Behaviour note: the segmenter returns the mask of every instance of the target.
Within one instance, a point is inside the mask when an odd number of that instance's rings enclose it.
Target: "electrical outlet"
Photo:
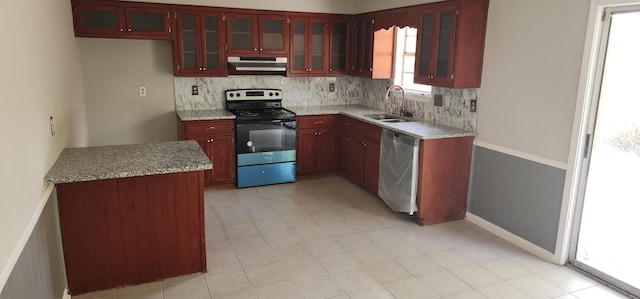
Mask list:
[[[142,97],[146,97],[147,93],[147,90],[145,86],[140,86],[139,89],[139,96]]]
[[[470,100],[470,112],[476,112],[477,110],[477,100],[473,99],[475,100]]]
[[[438,106],[439,107],[443,106],[443,100],[442,95],[434,95],[434,106]]]
[[[198,95],[199,93],[198,87],[197,85],[193,85],[192,88],[192,95]]]
[[[335,83],[330,83],[329,86],[329,92],[335,92]]]

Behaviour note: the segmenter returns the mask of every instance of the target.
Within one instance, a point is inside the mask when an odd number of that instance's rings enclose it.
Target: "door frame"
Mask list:
[[[589,147],[587,157],[584,158],[585,145],[587,141],[586,135],[590,133],[595,119],[592,115],[596,114],[602,78],[602,71],[605,55],[599,55],[606,50],[608,39],[603,33],[609,33],[610,19],[605,13],[606,11],[621,12],[627,10],[640,10],[640,0],[591,0],[580,78],[573,125],[569,159],[566,176],[556,248],[553,262],[562,265],[572,260],[571,255],[575,253],[574,242],[577,238],[581,213],[584,190],[583,180],[588,170],[588,164],[591,152],[591,143]]]

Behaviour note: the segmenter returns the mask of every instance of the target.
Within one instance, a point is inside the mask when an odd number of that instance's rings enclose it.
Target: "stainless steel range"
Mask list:
[[[238,89],[225,91],[226,109],[236,115],[236,143],[237,165],[237,186],[241,188],[291,182],[295,182],[296,140],[296,117],[294,113],[282,107],[282,91],[278,89]]]

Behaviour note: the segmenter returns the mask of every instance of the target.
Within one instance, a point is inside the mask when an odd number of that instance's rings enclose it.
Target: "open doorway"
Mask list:
[[[637,232],[640,227],[640,190],[637,186],[640,182],[640,98],[638,92],[640,61],[640,36],[637,31],[640,26],[640,6],[633,7],[619,7],[605,10],[605,16],[596,76],[600,84],[595,86],[586,147],[584,153],[585,165],[581,180],[581,192],[577,209],[577,223],[579,229],[573,239],[571,261],[575,266],[585,270],[635,295],[640,297],[640,239]]]

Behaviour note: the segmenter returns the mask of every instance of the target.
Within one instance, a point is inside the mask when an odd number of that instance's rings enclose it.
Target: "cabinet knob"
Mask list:
[[[202,70],[205,71],[208,69],[205,67],[203,67]]]
[[[128,32],[131,32],[133,30],[130,28],[128,28]]]
[[[316,134],[320,135],[322,134],[322,133],[321,131]]]
[[[124,29],[122,28],[120,28],[120,32],[124,32]]]
[[[262,52],[263,50],[263,48],[258,49]]]
[[[346,140],[349,141],[350,139],[350,137],[346,137]]]
[[[318,125],[324,123],[321,121],[318,121],[314,122],[314,124]]]
[[[253,48],[253,51],[256,52],[257,52],[257,48]]]
[[[317,136],[318,134],[318,132],[315,132],[314,135]]]
[[[208,130],[214,130],[215,128],[215,126],[211,126],[206,129]]]
[[[329,72],[333,72],[333,69],[331,68],[329,68]]]

